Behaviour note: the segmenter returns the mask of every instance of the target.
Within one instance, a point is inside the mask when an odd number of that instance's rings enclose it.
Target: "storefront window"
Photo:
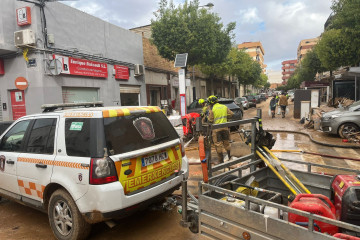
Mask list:
[[[121,93],[120,97],[121,99],[121,106],[139,106],[139,94],[137,93]]]

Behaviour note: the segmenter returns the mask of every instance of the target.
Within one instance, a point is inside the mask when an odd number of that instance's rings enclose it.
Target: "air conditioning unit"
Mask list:
[[[36,41],[35,38],[35,34],[32,30],[28,29],[24,30],[14,32],[14,38],[15,46],[18,47],[26,46],[31,45],[35,45]]]
[[[144,65],[139,64],[135,64],[135,68],[134,73],[135,71],[135,76],[139,76],[144,74]]]

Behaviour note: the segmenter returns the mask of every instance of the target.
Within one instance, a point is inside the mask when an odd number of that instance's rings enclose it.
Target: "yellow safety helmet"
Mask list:
[[[205,100],[203,99],[199,99],[198,102],[200,104],[204,104],[205,102]]]
[[[218,102],[218,98],[214,95],[212,95],[208,97],[208,101],[210,104],[214,104],[214,103]]]

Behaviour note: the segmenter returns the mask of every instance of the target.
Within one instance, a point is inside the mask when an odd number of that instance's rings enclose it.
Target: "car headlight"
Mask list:
[[[334,114],[336,115],[331,115],[331,119],[332,119],[342,116],[340,115]]]
[[[341,116],[342,115],[335,114],[334,115],[323,117],[324,122],[325,121],[328,121],[332,119],[334,119]]]

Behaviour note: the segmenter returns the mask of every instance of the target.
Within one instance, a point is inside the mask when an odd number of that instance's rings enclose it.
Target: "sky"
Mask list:
[[[287,60],[296,59],[297,53],[297,47],[301,39],[313,38],[320,35],[323,31],[324,24],[331,12],[330,6],[332,1],[328,0],[206,0],[208,1],[200,0],[200,5],[206,5],[209,1],[215,5],[209,10],[218,14],[221,18],[223,23],[236,22],[235,37],[234,42],[238,44],[243,42],[254,41],[260,41],[263,45],[265,52],[264,60],[268,71],[281,71],[281,61]],[[150,24],[152,18],[158,7],[158,0],[79,0],[77,1],[64,1],[66,4],[119,26],[128,29]],[[185,0],[174,0],[174,4],[182,4]]]

